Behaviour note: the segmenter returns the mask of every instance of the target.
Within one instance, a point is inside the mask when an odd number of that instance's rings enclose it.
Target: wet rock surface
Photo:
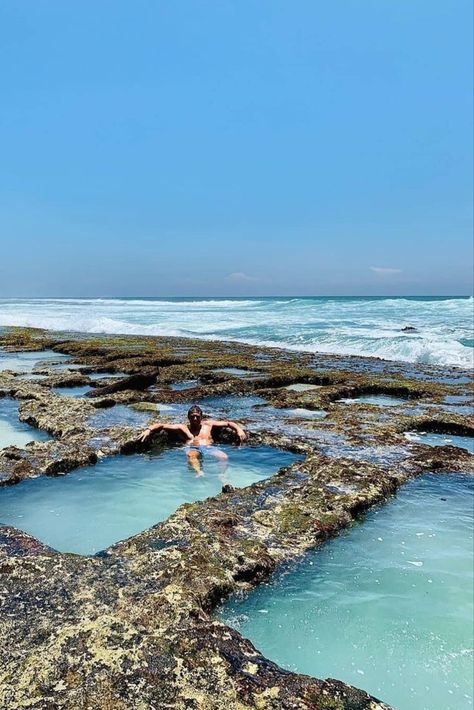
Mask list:
[[[317,357],[278,350],[171,338],[74,336],[27,329],[11,329],[0,335],[0,346],[6,353],[47,351],[69,356],[58,370],[50,361],[36,364],[27,375],[41,374],[42,379],[24,379],[21,368],[0,372],[0,396],[17,399],[20,419],[51,434],[51,440],[0,450],[0,485],[13,485],[28,477],[61,475],[105,456],[147,450],[137,439],[146,422],[183,420],[189,404],[202,401],[206,414],[222,413],[245,424],[251,444],[275,446],[304,454],[304,460],[281,470],[269,479],[243,489],[224,486],[221,495],[181,507],[165,521],[92,557],[58,553],[24,532],[0,525],[0,595],[1,621],[0,706],[4,708],[129,710],[155,708],[306,708],[316,710],[365,710],[388,707],[363,692],[335,680],[320,680],[285,671],[261,655],[249,641],[211,616],[214,608],[224,597],[262,582],[282,563],[327,540],[373,505],[382,502],[409,478],[427,471],[474,471],[470,453],[453,445],[431,448],[405,439],[406,431],[428,431],[473,436],[474,429],[468,412],[455,411],[460,400],[469,410],[474,392],[466,373],[358,358]],[[387,407],[337,401],[375,394],[392,395],[405,401]],[[60,388],[90,384],[95,396],[80,399],[60,395]],[[260,373],[247,378],[229,374],[228,369]],[[121,408],[141,416],[111,416]],[[232,432],[223,429],[222,441],[232,441]],[[182,390],[172,386],[183,382],[193,385]],[[167,444],[166,434],[156,438]]]

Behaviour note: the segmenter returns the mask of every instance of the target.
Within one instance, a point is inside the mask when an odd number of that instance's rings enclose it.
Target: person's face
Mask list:
[[[190,423],[190,424],[195,426],[200,424],[201,420],[201,416],[198,412],[193,412],[188,415],[188,416]]]

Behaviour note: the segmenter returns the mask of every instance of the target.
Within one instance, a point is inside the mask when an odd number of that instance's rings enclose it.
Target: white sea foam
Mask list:
[[[253,299],[89,299],[0,299],[0,326],[16,325],[77,332],[183,336],[235,341],[286,348],[299,351],[371,356],[385,359],[469,368],[473,366],[474,350],[462,343],[473,338],[472,321],[474,303],[472,298],[426,299],[307,299],[303,298]],[[402,328],[409,325],[416,331],[403,332]]]

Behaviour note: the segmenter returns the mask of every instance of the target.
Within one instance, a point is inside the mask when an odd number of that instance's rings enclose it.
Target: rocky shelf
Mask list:
[[[0,486],[14,485],[29,477],[62,475],[102,457],[141,451],[156,443],[139,444],[138,434],[146,422],[178,416],[189,403],[227,400],[236,405],[236,418],[248,428],[250,444],[276,446],[303,454],[304,459],[277,472],[273,477],[242,489],[224,485],[220,495],[180,507],[167,520],[92,557],[60,553],[14,527],[0,526],[0,595],[2,642],[0,649],[0,706],[7,708],[112,710],[298,708],[317,710],[374,710],[388,706],[364,692],[333,679],[321,680],[289,672],[264,657],[236,631],[216,620],[212,612],[221,599],[262,582],[281,564],[324,542],[369,508],[387,499],[407,480],[428,471],[474,472],[472,454],[451,445],[432,448],[406,439],[404,432],[418,430],[473,436],[474,430],[467,412],[474,392],[464,373],[426,368],[403,367],[398,363],[302,354],[235,344],[171,338],[89,336],[11,328],[0,336],[2,354],[52,351],[70,357],[59,365],[40,359],[26,379],[20,372],[0,368],[0,396],[18,400],[20,420],[50,433],[48,440],[0,450]],[[393,395],[402,400],[380,407],[357,400],[362,395]],[[61,396],[61,388],[90,385],[84,397]],[[122,407],[132,414],[127,418],[106,416]],[[244,408],[242,402],[258,397],[258,404]],[[193,385],[182,389],[171,386],[182,382]],[[161,434],[162,447],[170,442]]]

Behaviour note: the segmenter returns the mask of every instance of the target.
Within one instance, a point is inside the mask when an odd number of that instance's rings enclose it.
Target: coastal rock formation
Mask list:
[[[107,387],[96,388],[103,399],[70,398],[51,391],[50,380],[25,380],[11,372],[0,372],[0,394],[20,401],[20,419],[50,432],[52,440],[0,450],[0,485],[14,485],[25,478],[64,473],[105,456],[148,449],[153,442],[139,443],[138,435],[145,422],[170,417],[164,404],[188,405],[190,392],[170,389],[169,384],[191,379],[200,381],[192,390],[192,401],[204,400],[204,407],[218,407],[227,398],[249,430],[249,443],[278,446],[303,454],[305,459],[283,469],[270,478],[242,489],[226,485],[218,496],[179,507],[168,519],[91,557],[59,553],[22,531],[0,525],[0,661],[0,708],[21,709],[161,710],[166,708],[214,710],[228,709],[386,710],[388,706],[364,692],[333,679],[321,680],[289,672],[267,659],[241,634],[213,618],[213,610],[222,599],[266,580],[279,565],[324,542],[376,503],[382,502],[407,480],[426,471],[474,471],[472,455],[456,446],[430,448],[404,438],[407,429],[474,435],[474,429],[464,409],[444,405],[446,396],[463,396],[472,391],[455,371],[446,385],[429,379],[429,368],[412,378],[388,364],[380,374],[337,366],[337,358],[326,357],[315,365],[310,357],[270,349],[264,366],[252,347],[161,338],[116,338],[76,339],[40,331],[11,330],[0,337],[0,345],[11,350],[53,348],[72,357],[84,372],[105,372],[112,361],[119,371],[140,379],[140,368],[161,361],[157,380],[131,379],[145,386]],[[383,409],[360,401],[350,405],[337,401],[366,394],[396,395],[404,400]],[[261,371],[259,379],[232,378],[210,370],[235,366]],[[144,419],[106,418],[128,403],[146,405],[130,410]],[[318,385],[315,389],[286,389],[295,382]],[[167,446],[165,434],[156,439]]]
[[[158,371],[146,374],[134,374],[122,379],[120,379],[110,384],[92,390],[86,393],[86,396],[91,397],[99,397],[126,390],[144,390],[156,383],[156,379],[158,375]]]

